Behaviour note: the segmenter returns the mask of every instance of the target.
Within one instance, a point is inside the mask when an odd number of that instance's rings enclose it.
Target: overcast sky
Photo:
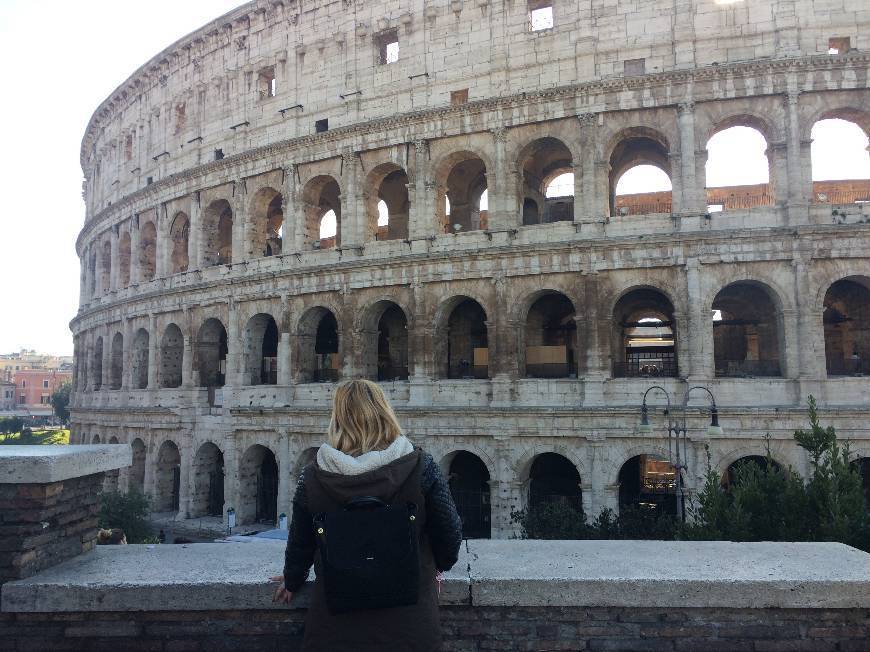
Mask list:
[[[2,303],[0,326],[0,354],[25,348],[60,354],[72,354],[72,340],[67,324],[77,311],[80,267],[73,245],[84,220],[79,153],[82,135],[93,110],[138,67],[174,41],[242,3],[237,0],[150,0],[146,4],[112,0],[0,0],[0,67],[4,101],[0,102],[0,122],[3,128],[3,150],[0,159],[0,188],[3,210],[0,220],[0,280]],[[746,155],[752,143],[726,138],[734,151],[731,168],[750,175],[753,168]],[[845,160],[841,140],[830,153],[831,164],[855,171],[855,164]],[[863,156],[864,173],[870,177],[866,151]],[[845,142],[857,143],[854,133]],[[752,183],[741,178],[733,183]]]

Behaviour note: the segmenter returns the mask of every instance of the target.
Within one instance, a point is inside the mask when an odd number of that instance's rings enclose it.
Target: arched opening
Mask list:
[[[150,339],[148,331],[143,328],[139,328],[134,336],[132,361],[133,365],[133,389],[145,389],[148,385],[149,361],[149,349]]]
[[[179,510],[180,488],[180,465],[181,461],[179,449],[175,443],[170,440],[166,440],[161,445],[158,452],[155,474],[155,492],[153,506],[154,512],[173,512]]]
[[[405,171],[395,164],[387,163],[376,167],[368,175],[365,196],[368,230],[376,240],[408,239],[408,224],[410,205],[408,189],[409,180]]]
[[[862,484],[865,500],[865,508],[870,510],[870,456],[853,460],[851,464],[852,468],[856,470],[860,475],[862,480]]]
[[[676,353],[674,308],[670,301],[663,293],[651,288],[639,288],[624,295],[615,305],[613,317],[613,377],[623,377],[676,376],[678,371]]]
[[[652,129],[637,127],[625,131],[611,152],[609,163],[610,168],[609,179],[610,214],[614,216],[654,213],[670,213],[672,209],[671,176],[672,175],[668,141],[663,135]]]
[[[132,456],[132,462],[129,474],[128,487],[142,493],[144,492],[144,484],[146,457],[146,448],[144,443],[140,438],[136,438],[131,442]]]
[[[817,203],[846,204],[870,202],[870,140],[867,132],[870,128],[870,116],[861,112],[845,110],[833,112],[814,124],[811,131],[811,150],[813,193],[813,200]]]
[[[621,511],[626,508],[652,511],[659,514],[677,515],[676,484],[676,475],[674,466],[669,461],[653,455],[642,454],[631,458],[624,463],[619,472],[618,478],[619,490],[619,505]]]
[[[523,205],[522,224],[527,225],[560,221],[573,221],[574,189],[574,178],[572,157],[570,151],[565,144],[556,138],[545,137],[536,140],[526,146],[519,155],[519,163],[523,179],[522,189]]]
[[[170,230],[170,238],[172,246],[171,261],[171,270],[172,274],[186,272],[189,267],[189,234],[190,222],[188,217],[184,212],[179,212],[174,218]]]
[[[111,267],[112,263],[111,258],[111,244],[109,241],[105,241],[102,246],[101,265],[101,280],[100,284],[102,291],[104,294],[109,292],[111,288]]]
[[[102,366],[103,364],[103,337],[98,337],[95,342],[93,350],[91,368],[92,388],[95,392],[101,389],[103,382]]]
[[[340,378],[341,361],[339,350],[340,335],[337,321],[334,314],[326,308],[316,307],[308,311],[300,321],[298,337],[300,372],[301,382],[335,382]]]
[[[536,457],[532,463],[529,475],[528,494],[529,507],[533,508],[548,504],[562,505],[582,513],[582,502],[581,479],[577,470],[573,463],[563,456],[555,453],[542,453]]]
[[[125,231],[120,234],[118,257],[119,273],[119,287],[123,288],[130,286],[131,262],[131,237],[129,231]]]
[[[182,332],[176,324],[169,324],[164,332],[160,346],[160,388],[178,388],[182,382],[182,370],[184,345]]]
[[[747,209],[756,206],[773,204],[772,177],[772,161],[769,156],[767,140],[761,131],[755,127],[758,121],[750,117],[737,117],[719,126],[717,132],[707,141],[706,184],[707,209],[711,212],[734,209]]]
[[[101,443],[101,439],[99,435],[98,434],[93,436],[92,443],[94,445],[98,445]]]
[[[238,524],[267,523],[273,526],[277,523],[277,508],[279,469],[275,455],[269,448],[261,445],[252,445],[245,453],[240,464],[239,479],[239,497],[240,503],[237,512]]]
[[[861,375],[870,374],[870,277],[850,277],[833,283],[825,294],[823,320],[824,328],[826,365],[828,376]]]
[[[573,304],[565,295],[554,292],[548,292],[536,300],[529,310],[526,321],[525,337],[526,377],[559,378],[576,377],[577,367],[575,354],[576,332],[575,310]]]
[[[222,323],[217,318],[209,318],[201,325],[197,339],[197,352],[200,387],[217,388],[223,387],[225,383],[226,363],[228,348],[227,333]]]
[[[478,456],[466,451],[453,452],[449,465],[448,480],[451,492],[462,522],[463,538],[491,538],[491,523],[490,476],[487,467]]]
[[[203,267],[232,263],[233,212],[229,202],[223,198],[210,203],[203,213],[202,218],[202,247]]]
[[[150,220],[140,226],[139,245],[139,268],[140,280],[149,281],[154,278],[156,273],[157,239],[157,232],[155,224]]]
[[[395,303],[386,300],[378,302],[369,308],[363,322],[362,359],[365,377],[382,381],[406,380],[408,376],[408,342],[407,319],[403,310]]]
[[[206,442],[200,446],[195,456],[191,472],[193,483],[189,509],[191,518],[207,516],[222,516],[224,503],[224,460],[223,453],[214,443]]]
[[[123,377],[123,335],[119,332],[114,335],[112,342],[111,349],[110,367],[109,370],[110,376],[109,381],[110,389],[116,390],[121,389]]]
[[[252,257],[280,255],[283,250],[283,199],[281,193],[273,188],[267,187],[261,189],[255,194],[250,207],[251,214],[249,222],[248,247]]]
[[[279,335],[277,325],[274,319],[271,315],[260,313],[251,318],[248,322],[245,331],[246,352],[245,363],[248,380],[251,385],[277,385],[278,351],[278,345]]]
[[[341,193],[339,184],[333,177],[326,175],[321,175],[313,178],[305,186],[302,193],[305,218],[305,239],[314,249],[327,249],[340,246],[341,242]]]
[[[465,297],[458,297],[451,301],[454,306],[449,312],[443,337],[439,338],[439,343],[443,340],[444,349],[442,358],[446,363],[441,365],[441,376],[453,379],[466,379],[475,378],[484,379],[489,377],[489,363],[487,316],[481,305],[473,299]]]
[[[465,151],[453,154],[440,166],[442,171],[436,177],[440,179],[438,190],[436,211],[444,233],[455,233],[486,229],[488,208],[486,166],[482,159],[473,153]]]
[[[780,312],[774,302],[770,289],[757,283],[737,282],[727,286],[716,295],[712,305],[712,315],[714,343],[715,375],[719,377],[781,376],[780,354],[784,349],[780,324]]]
[[[777,462],[764,456],[756,455],[751,455],[739,458],[730,464],[727,468],[721,479],[721,485],[727,491],[729,490],[739,482],[739,471],[742,467],[751,465],[763,472],[770,470],[781,471],[782,469],[781,465]]]

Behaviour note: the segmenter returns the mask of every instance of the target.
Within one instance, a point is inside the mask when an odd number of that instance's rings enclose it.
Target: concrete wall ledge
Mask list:
[[[0,446],[0,484],[47,484],[82,477],[126,467],[132,465],[132,449],[125,445],[87,445],[65,446],[27,445]]]
[[[493,607],[594,607],[782,609],[870,609],[870,555],[838,543],[771,543],[611,541],[509,541],[471,540],[464,546],[459,562],[447,576],[441,592],[441,605]],[[287,609],[270,604],[273,587],[266,579],[282,571],[284,542],[261,541],[248,543],[105,546],[24,579],[3,584],[0,612],[28,613],[245,610]],[[302,609],[308,607],[308,591],[304,588],[291,608]]]

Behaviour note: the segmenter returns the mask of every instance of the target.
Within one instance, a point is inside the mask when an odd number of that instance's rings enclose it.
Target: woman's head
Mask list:
[[[340,383],[336,389],[333,404],[333,411],[328,433],[328,443],[333,447],[349,455],[357,456],[373,450],[381,450],[387,447],[402,433],[396,417],[379,386],[375,383],[367,380],[351,380]]]

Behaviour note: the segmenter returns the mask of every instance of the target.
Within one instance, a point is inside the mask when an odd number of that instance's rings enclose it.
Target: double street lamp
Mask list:
[[[682,404],[672,406],[670,395],[666,389],[658,385],[654,385],[647,389],[644,394],[641,409],[641,422],[637,432],[645,434],[652,434],[653,428],[649,421],[649,410],[647,406],[647,395],[655,389],[663,394],[668,402],[664,413],[668,419],[667,431],[668,435],[668,460],[675,468],[675,489],[677,505],[677,511],[683,521],[685,521],[685,509],[683,492],[682,469],[688,470],[686,463],[688,459],[687,450],[687,421],[686,416],[690,395],[693,390],[702,390],[709,396],[710,402],[711,422],[707,429],[707,434],[712,436],[723,435],[723,429],[719,424],[717,407],[714,396],[710,390],[702,386],[694,386],[687,389],[684,395]],[[677,410],[679,414],[673,414]]]

